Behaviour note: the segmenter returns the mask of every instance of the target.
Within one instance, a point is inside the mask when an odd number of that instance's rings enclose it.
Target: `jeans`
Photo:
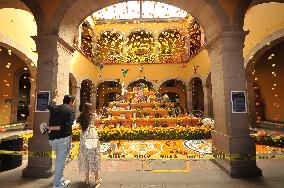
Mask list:
[[[63,173],[65,165],[65,160],[66,162],[67,155],[69,155],[71,143],[71,136],[69,136],[67,137],[58,139],[50,140],[49,139],[49,143],[56,154],[55,171],[54,181],[53,182],[54,186],[59,186],[61,185],[61,181],[63,181]]]

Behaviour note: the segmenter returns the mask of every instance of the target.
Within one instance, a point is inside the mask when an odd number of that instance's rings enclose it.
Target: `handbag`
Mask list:
[[[89,126],[85,141],[85,145],[87,149],[96,149],[98,146],[99,139],[97,131],[93,128],[90,128]],[[93,134],[92,137],[91,136],[90,138],[91,134]],[[93,133],[92,130],[95,130]]]

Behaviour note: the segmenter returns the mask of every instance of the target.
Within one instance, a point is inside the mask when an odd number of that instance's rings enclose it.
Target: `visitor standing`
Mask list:
[[[75,110],[72,108],[74,104],[75,98],[69,95],[65,95],[63,100],[63,104],[59,105],[53,104],[49,105],[50,116],[49,121],[49,143],[56,154],[55,167],[55,174],[53,183],[55,188],[62,188],[66,187],[70,184],[70,180],[63,180],[63,173],[67,156],[69,155],[72,137],[72,126],[75,120]]]
[[[79,172],[80,172],[84,173],[86,177],[85,179],[85,183],[89,185],[90,177],[90,172],[93,172],[95,176],[96,187],[98,187],[101,183],[102,179],[99,177],[98,170],[100,170],[100,165],[101,161],[100,154],[100,146],[99,141],[98,132],[95,126],[95,113],[94,106],[90,103],[86,103],[83,107],[82,113],[80,115],[77,120],[80,126],[82,131],[80,135],[80,140],[78,156],[78,162]]]

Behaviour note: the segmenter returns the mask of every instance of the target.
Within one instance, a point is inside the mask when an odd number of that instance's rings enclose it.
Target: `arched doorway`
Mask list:
[[[144,30],[137,30],[139,31],[134,31],[128,35],[126,42],[127,48],[126,46],[126,51],[127,55],[126,60],[127,63],[141,63],[143,62],[152,63],[154,62],[156,57],[155,50],[155,46],[154,37],[152,33],[148,31]]]
[[[103,103],[103,106],[108,106],[110,102],[112,102],[116,100],[120,95],[122,93],[115,92],[111,92],[104,95]]]
[[[110,64],[117,63],[123,61],[125,61],[123,55],[123,44],[124,46],[123,38],[120,33],[113,31],[105,31],[99,35],[95,37],[96,41],[94,43],[94,55],[95,61],[99,64],[103,63],[104,64]]]
[[[263,53],[260,57],[254,64],[254,69],[249,73],[253,76],[254,98],[255,98],[256,120],[257,122],[262,121],[280,122],[284,122],[284,116],[282,112],[284,111],[284,101],[282,97],[279,97],[284,95],[284,87],[282,81],[284,78],[283,74],[281,74],[281,71],[284,70],[284,65],[282,62],[284,57],[283,54],[284,46],[284,42],[282,41]]]
[[[169,97],[169,101],[175,103],[175,102],[179,102],[180,100],[180,98],[178,94],[173,92],[164,92],[166,93],[161,93],[162,95],[166,95],[165,94]]]
[[[202,80],[198,77],[193,77],[190,82],[190,86],[192,90],[192,107],[194,113],[194,111],[199,112],[204,112],[204,94]]]
[[[186,112],[188,111],[186,106],[187,102],[187,96],[185,83],[183,81],[174,79],[170,79],[162,83],[159,88],[159,91],[162,95],[167,94],[172,102],[178,102],[184,110],[184,112]]]
[[[9,48],[0,47],[0,66],[1,72],[0,79],[2,80],[3,84],[0,85],[0,94],[3,100],[0,103],[0,125],[20,122],[24,122],[31,121],[30,116],[33,116],[33,97],[31,97],[34,93],[34,83],[31,78],[30,71],[27,67],[28,67],[26,62],[22,60],[22,58],[18,56],[19,51],[15,52]]]
[[[30,74],[26,72],[24,73],[22,73],[19,79],[18,87],[18,101],[17,99],[18,104],[17,113],[17,122],[20,122],[27,121],[27,117],[29,116],[30,96],[31,86],[30,78]]]
[[[84,80],[83,80],[81,84],[80,97],[80,102],[79,111],[82,112],[83,105],[86,103],[93,103],[91,104],[96,105],[95,98],[96,100],[95,94],[95,90],[94,85],[92,81],[88,79]]]
[[[105,106],[107,107],[110,102],[114,101],[117,97],[117,96],[121,94],[121,86],[118,82],[114,81],[104,81],[99,84],[97,88],[97,97],[96,106],[97,110],[101,109],[104,105]]]
[[[153,90],[154,88],[154,86],[151,82],[144,79],[140,79],[135,81],[134,81],[130,83],[129,84],[127,88],[128,88],[128,91],[132,91],[134,87],[140,87],[141,85],[142,84],[146,86],[146,88],[147,86],[149,90]]]
[[[160,33],[158,37],[159,47],[159,52],[160,50],[159,56],[159,60],[162,61],[169,63],[172,62],[180,62],[178,63],[184,62],[188,60],[190,54],[189,51],[189,42],[185,41],[188,39],[184,36],[188,33],[181,33],[183,32],[176,29],[169,29]]]

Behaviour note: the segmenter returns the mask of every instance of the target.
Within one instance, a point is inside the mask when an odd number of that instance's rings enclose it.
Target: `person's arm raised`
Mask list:
[[[54,126],[49,126],[46,128],[52,131],[55,130],[60,130],[60,126],[58,125]]]

